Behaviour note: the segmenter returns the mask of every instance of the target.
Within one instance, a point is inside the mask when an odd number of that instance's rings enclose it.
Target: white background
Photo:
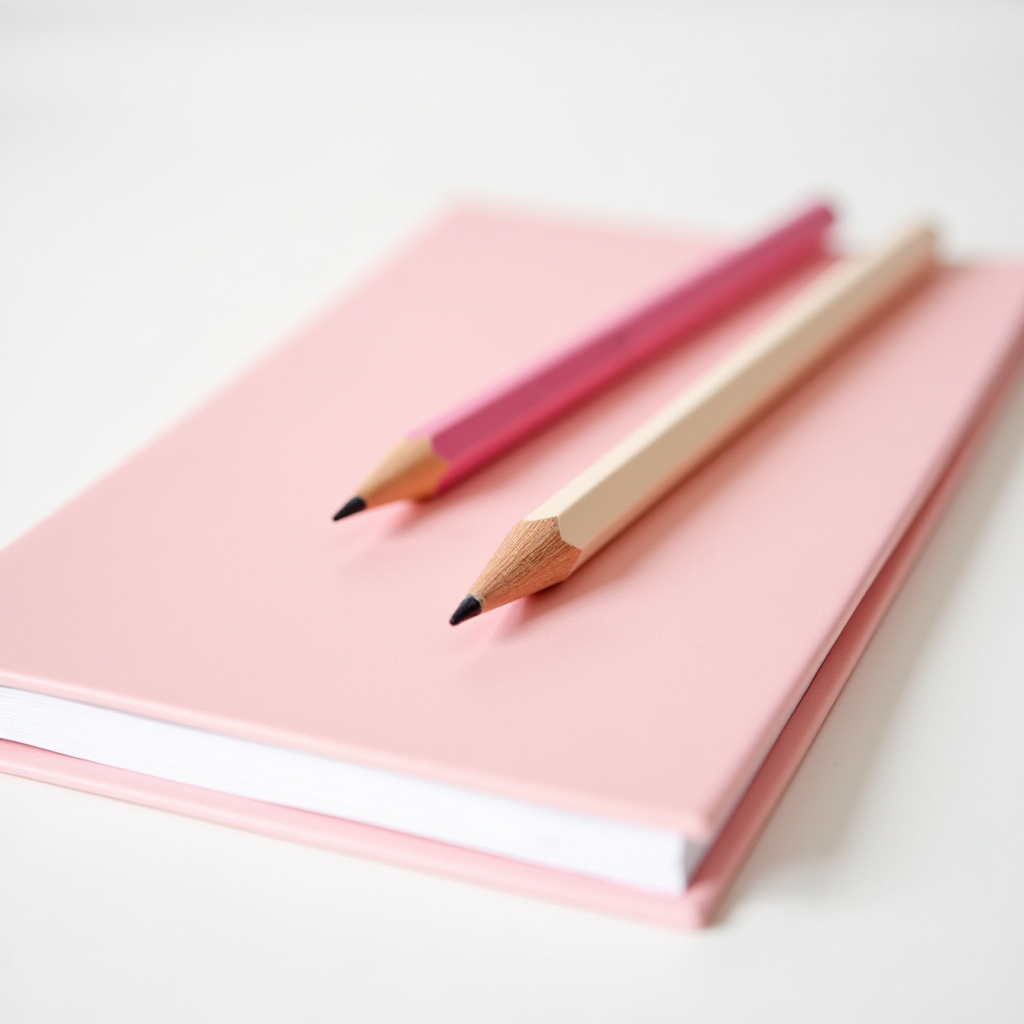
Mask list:
[[[954,255],[1024,257],[1024,5],[1013,3],[452,3],[24,3],[0,3],[0,543],[10,541],[135,449],[373,266],[443,204],[466,195],[649,224],[707,225],[742,232],[808,193],[823,190],[843,202],[847,240],[866,242],[912,211],[941,217]],[[825,1021],[1020,1021],[1024,1015],[1024,827],[1024,397],[1019,389],[965,488],[866,655],[712,929],[687,935],[279,842],[0,775],[0,1021]]]

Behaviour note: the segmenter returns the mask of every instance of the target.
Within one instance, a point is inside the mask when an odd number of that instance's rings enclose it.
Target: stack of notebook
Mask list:
[[[468,209],[447,217],[330,314],[0,555],[0,769],[324,846],[670,923],[699,924],[710,918],[968,464],[1022,349],[1024,268],[944,267],[565,583],[452,631],[451,607],[510,525],[709,367],[822,268],[811,263],[444,496],[424,505],[391,504],[339,526],[330,521],[339,497],[407,424],[422,421],[645,299],[728,248],[718,240]]]

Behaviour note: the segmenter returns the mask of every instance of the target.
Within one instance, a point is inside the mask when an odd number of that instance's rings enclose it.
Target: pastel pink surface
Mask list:
[[[312,845],[401,864],[569,903],[680,927],[701,927],[711,922],[741,866],[804,757],[876,627],[953,494],[989,424],[982,421],[975,428],[840,635],[686,893],[678,897],[657,895],[544,869],[367,826],[182,785],[79,760],[0,739],[0,769],[42,781],[55,783]]]
[[[434,452],[450,464],[437,489],[443,491],[612,383],[619,383],[628,373],[725,312],[733,310],[825,252],[825,235],[835,216],[829,206],[815,203],[739,247],[699,259],[694,267],[685,263],[681,276],[643,300],[640,306],[601,324],[573,344],[557,346],[553,352],[425,426],[408,435],[430,438]],[[574,267],[566,262],[563,273],[572,275]]]
[[[387,507],[337,525],[329,521],[339,480],[356,478],[392,439],[396,423],[425,416],[593,325],[716,249],[683,237],[469,211],[445,220],[380,277],[142,454],[0,555],[0,682],[511,795],[710,835],[725,821],[831,647],[950,460],[1015,349],[1024,307],[1024,273],[1015,269],[950,269],[862,339],[784,405],[559,588],[452,630],[446,617],[508,527],[733,345],[798,281],[716,327],[446,497],[421,508]],[[311,816],[166,784],[41,753],[11,753],[8,767],[150,802],[286,834],[332,833],[331,843],[527,888],[676,921],[720,889],[758,825],[716,851],[700,878],[719,869],[720,881],[673,902],[344,823],[310,823]],[[447,355],[444,379],[432,377],[438,351]]]

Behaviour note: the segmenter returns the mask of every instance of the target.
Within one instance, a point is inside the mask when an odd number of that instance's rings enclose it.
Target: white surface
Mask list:
[[[870,240],[913,211],[933,212],[947,224],[955,252],[1024,254],[1024,6],[1013,3],[573,3],[109,4],[24,2],[0,5],[0,542],[12,539],[137,447],[370,266],[443,201],[469,194],[617,218],[746,229],[816,188],[844,200],[851,239]],[[1019,1021],[1024,1014],[1021,790],[1024,779],[1024,398],[1020,389],[965,489],[865,657],[712,930],[681,934],[275,841],[0,775],[0,1021],[123,1021]]]

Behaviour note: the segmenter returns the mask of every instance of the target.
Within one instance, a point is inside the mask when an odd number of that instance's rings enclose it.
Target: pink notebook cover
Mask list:
[[[1018,350],[1024,313],[1024,269],[951,268],[868,332],[818,376],[564,585],[452,631],[446,618],[507,527],[715,360],[801,282],[792,282],[709,331],[449,494],[423,507],[394,506],[334,525],[332,510],[405,425],[422,421],[639,301],[720,248],[710,240],[467,209],[440,222],[382,274],[195,414],[0,555],[0,683],[572,809],[676,828],[699,840],[729,822],[685,895],[653,895],[368,827],[172,783],[0,741],[1,769],[265,832],[670,923],[706,923],[782,792],[956,483]]]

